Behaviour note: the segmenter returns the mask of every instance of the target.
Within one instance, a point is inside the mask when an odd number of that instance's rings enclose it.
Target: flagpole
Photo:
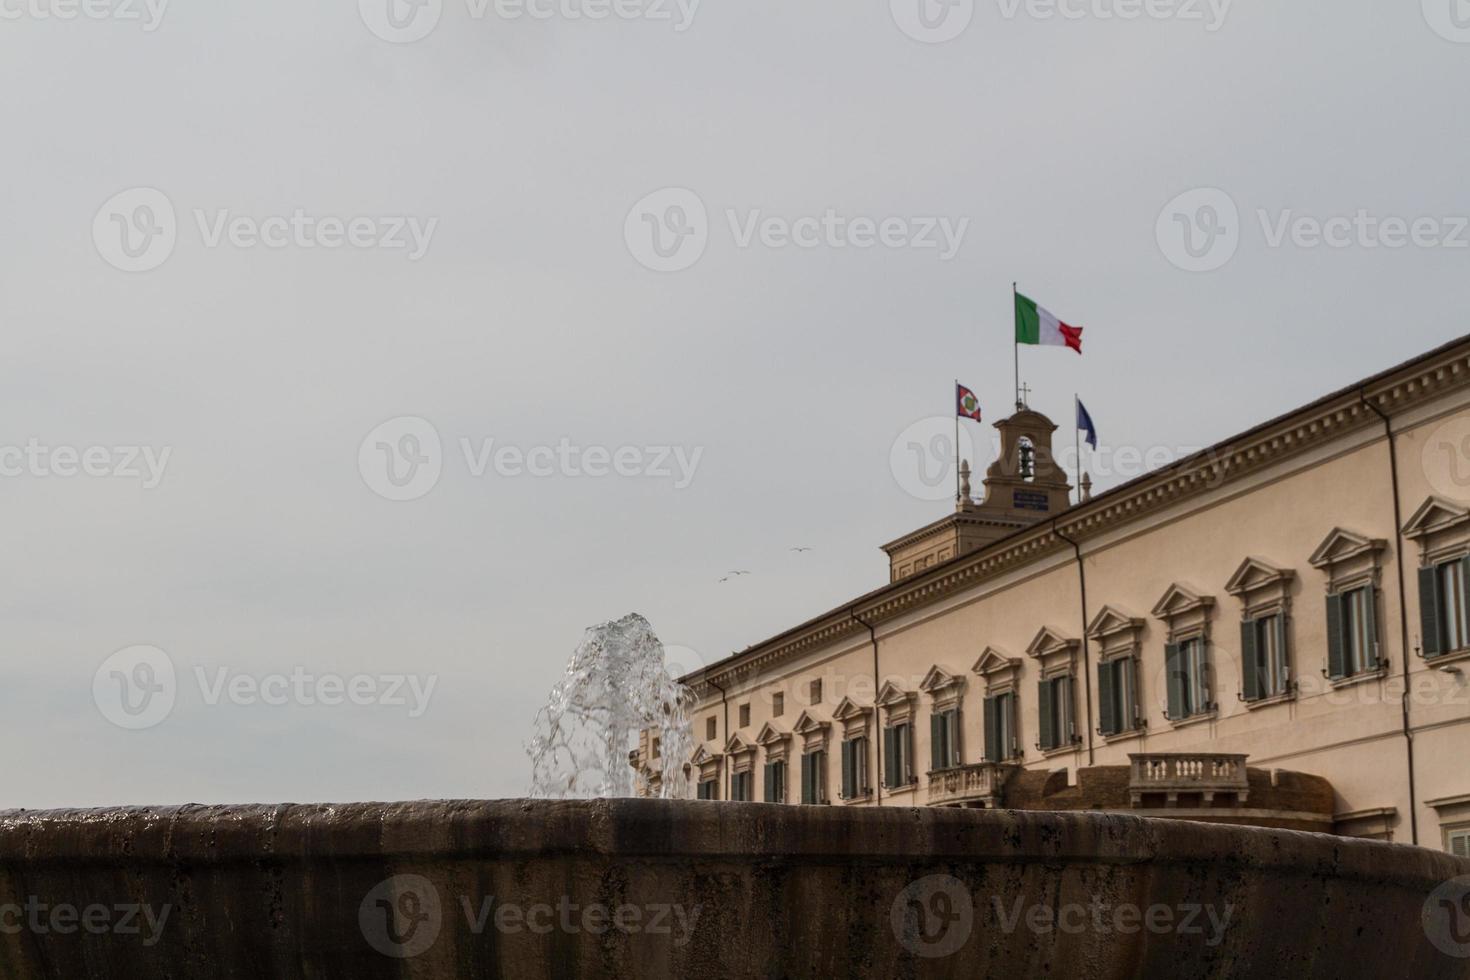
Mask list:
[[[1080,426],[1078,425],[1080,413],[1080,397],[1074,392],[1074,435],[1076,455],[1076,461],[1075,465],[1077,484],[1077,503],[1082,503],[1082,477],[1080,447]]]
[[[1015,402],[1018,412],[1022,407],[1019,378],[1019,342],[1017,334],[1017,326],[1015,322],[1018,291],[1017,283],[1013,280],[1013,345],[1015,388]]]
[[[960,447],[959,388],[958,380],[956,377],[954,390],[955,438],[956,501],[961,503]]]

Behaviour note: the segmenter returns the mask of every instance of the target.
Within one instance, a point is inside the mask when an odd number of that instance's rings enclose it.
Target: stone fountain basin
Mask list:
[[[1437,935],[1436,903],[1457,876],[1470,875],[1470,862],[1425,849],[1321,835],[1141,818],[1128,815],[616,800],[184,807],[0,812],[0,975],[3,979],[340,977],[875,978],[1383,977],[1470,978],[1470,958],[1457,955],[1457,931]],[[1466,953],[1470,955],[1470,904],[1465,905]]]

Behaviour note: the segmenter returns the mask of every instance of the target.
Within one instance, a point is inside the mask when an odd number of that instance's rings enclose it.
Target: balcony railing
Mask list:
[[[972,804],[991,808],[1000,806],[1006,781],[1017,766],[985,762],[928,772],[928,805],[935,806]]]
[[[1206,804],[1211,803],[1217,794],[1230,794],[1238,804],[1246,802],[1248,794],[1247,755],[1204,753],[1154,753],[1150,754],[1130,754],[1131,766],[1129,789],[1132,806],[1139,807],[1145,794],[1162,794],[1167,806],[1176,806],[1179,794],[1199,794]]]

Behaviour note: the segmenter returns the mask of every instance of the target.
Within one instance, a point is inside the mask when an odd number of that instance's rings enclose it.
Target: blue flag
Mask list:
[[[1085,407],[1078,398],[1076,402],[1077,415],[1076,420],[1077,429],[1086,433],[1086,440],[1090,447],[1095,450],[1098,444],[1097,433],[1093,420]]]

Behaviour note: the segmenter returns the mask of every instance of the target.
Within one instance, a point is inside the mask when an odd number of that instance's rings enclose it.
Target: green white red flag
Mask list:
[[[1082,327],[1069,325],[1060,321],[1057,317],[1026,296],[1017,293],[1015,297],[1016,317],[1016,342],[1020,344],[1052,346],[1066,346],[1082,354]]]

